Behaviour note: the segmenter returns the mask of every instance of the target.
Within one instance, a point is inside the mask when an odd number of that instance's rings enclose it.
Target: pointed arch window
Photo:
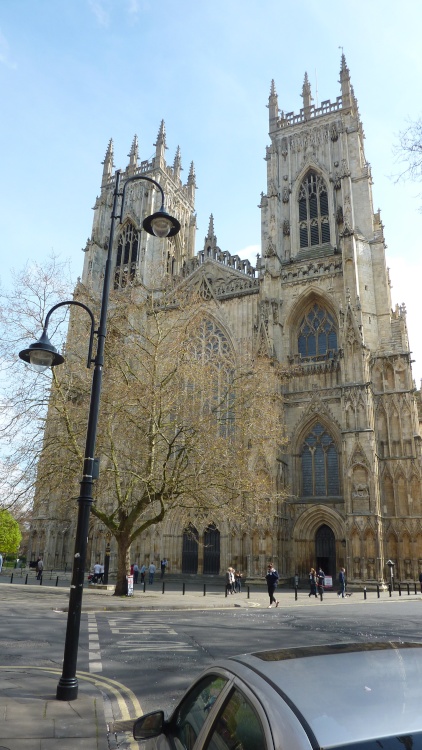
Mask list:
[[[298,339],[298,353],[303,358],[310,358],[314,359],[323,356],[330,357],[338,350],[337,335],[337,328],[334,320],[328,311],[315,302],[302,319],[299,326]]]
[[[340,492],[338,451],[333,438],[321,423],[317,422],[308,434],[303,442],[301,455],[302,469],[302,497],[327,497],[338,496]]]
[[[311,171],[307,175],[301,185],[299,191],[299,222],[300,248],[304,248],[326,244],[330,242],[330,235],[327,187],[322,177]]]
[[[210,380],[208,387],[200,390],[201,408],[210,413],[214,413],[218,425],[219,435],[228,437],[233,433],[234,425],[234,403],[233,382],[235,367],[234,351],[230,342],[217,323],[212,318],[204,318],[200,321],[195,335],[190,341],[189,345],[191,359],[205,365],[209,368]],[[187,396],[194,399],[197,397],[196,390],[193,383],[188,389]]]
[[[132,223],[127,223],[123,229],[118,240],[116,261],[114,281],[114,289],[123,288],[129,283],[134,281],[138,257],[139,243],[139,233]]]

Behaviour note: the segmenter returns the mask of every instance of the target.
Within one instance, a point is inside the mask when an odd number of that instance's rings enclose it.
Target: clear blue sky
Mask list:
[[[212,212],[220,248],[254,259],[260,244],[260,192],[266,190],[265,149],[269,142],[267,105],[271,79],[275,80],[280,109],[299,111],[302,101],[300,96],[305,70],[311,82],[314,100],[334,99],[339,93],[340,46],[344,48],[366,135],[366,156],[373,168],[374,209],[381,208],[393,288],[393,304],[406,302],[416,385],[422,376],[422,341],[419,333],[422,217],[419,211],[421,185],[397,183],[390,177],[398,171],[392,151],[398,132],[420,113],[422,3],[418,0],[356,0],[352,3],[306,0],[215,0],[211,3],[189,0],[2,0],[0,8],[0,66],[2,105],[0,128],[2,161],[1,284],[8,284],[10,267],[20,268],[31,257],[41,261],[53,251],[71,260],[75,280],[82,271],[82,249],[91,231],[92,207],[99,192],[103,160],[109,139],[114,139],[116,167],[125,168],[134,134],[138,134],[141,160],[151,157],[161,119],[165,119],[169,164],[180,145],[185,181],[192,160],[197,174],[198,251],[202,246]]]

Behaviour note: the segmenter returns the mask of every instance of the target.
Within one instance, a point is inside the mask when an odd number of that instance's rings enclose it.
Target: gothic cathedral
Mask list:
[[[266,149],[267,187],[261,197],[262,255],[255,265],[218,247],[212,215],[203,249],[195,253],[195,171],[192,163],[186,183],[182,184],[179,148],[170,167],[165,160],[166,139],[164,123],[160,126],[153,159],[139,162],[136,136],[121,180],[142,173],[158,181],[166,193],[167,209],[181,221],[181,233],[163,242],[141,231],[143,217],[157,209],[158,194],[141,183],[131,185],[114,250],[114,287],[122,290],[137,285],[145,294],[169,283],[183,284],[200,294],[209,310],[210,333],[234,352],[267,353],[278,360],[290,373],[284,384],[284,419],[289,440],[285,455],[269,468],[273,483],[287,490],[264,530],[251,528],[247,535],[214,525],[188,534],[173,518],[147,530],[130,553],[134,562],[168,557],[171,573],[219,574],[232,564],[250,577],[262,577],[268,560],[272,558],[283,580],[306,575],[311,566],[321,565],[327,575],[336,576],[339,566],[345,566],[350,582],[376,584],[389,579],[388,561],[394,561],[396,580],[416,580],[422,568],[422,529],[420,395],[413,385],[405,306],[392,309],[381,214],[373,210],[371,170],[365,155],[363,130],[345,56],[341,56],[340,95],[315,107],[306,73],[302,91],[303,104],[298,113],[280,111],[274,81],[269,96],[269,144]],[[100,196],[96,199],[92,234],[86,246],[82,284],[97,291],[101,285],[110,220],[114,179],[112,141],[105,156]],[[57,522],[44,518],[36,499],[28,555],[44,554],[44,565],[71,563],[73,527],[58,531]],[[94,523],[90,540],[90,563],[104,556],[106,536],[98,521]]]

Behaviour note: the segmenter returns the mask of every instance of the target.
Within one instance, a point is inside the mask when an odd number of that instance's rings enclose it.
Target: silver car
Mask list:
[[[422,643],[377,642],[345,644],[274,650],[239,656],[217,662],[203,673],[186,693],[169,719],[165,719],[163,711],[152,712],[141,717],[134,723],[133,733],[136,740],[146,740],[148,750],[316,750],[320,748],[355,748],[361,750],[422,750]]]

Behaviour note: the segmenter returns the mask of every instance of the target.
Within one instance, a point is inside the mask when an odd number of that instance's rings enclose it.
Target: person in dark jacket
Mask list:
[[[309,597],[313,596],[317,599],[316,577],[316,572],[313,566],[310,570],[309,575],[309,580],[310,590]]]
[[[345,570],[344,568],[340,568],[339,575],[339,583],[340,589],[339,587],[338,597],[340,597],[344,598],[346,593],[346,579]]]
[[[276,588],[278,583],[279,578],[279,574],[275,569],[272,563],[269,562],[266,577],[267,585],[270,603],[268,608],[271,608],[274,602],[277,608],[279,605],[279,601],[275,599],[274,594]]]
[[[422,594],[422,571],[419,576],[419,579],[421,591]]]
[[[321,601],[323,600],[323,596],[325,581],[325,574],[321,568],[318,569],[317,578],[317,588],[319,596]]]

